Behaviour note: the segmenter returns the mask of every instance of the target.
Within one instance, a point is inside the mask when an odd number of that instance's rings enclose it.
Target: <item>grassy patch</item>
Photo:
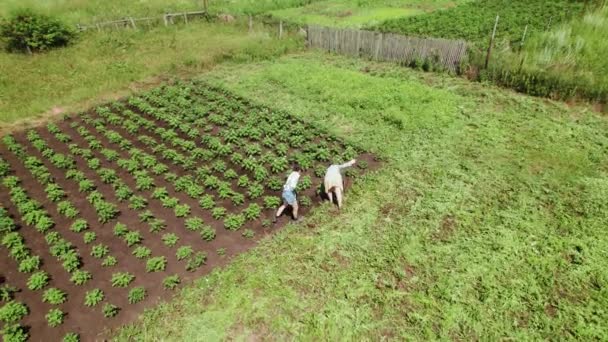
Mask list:
[[[302,24],[314,24],[327,26],[348,27],[360,27],[364,25],[372,25],[377,24],[386,20],[422,14],[428,12],[438,9],[454,5],[454,2],[443,0],[427,1],[413,0],[387,0],[370,2],[368,1],[326,0],[328,1],[316,2],[306,6],[278,10],[269,12],[275,17]]]
[[[0,122],[9,123],[21,119],[35,116],[48,111],[61,111],[86,108],[91,103],[85,103],[73,108],[79,102],[92,99],[99,100],[124,94],[134,82],[165,74],[186,74],[199,72],[227,59],[246,61],[278,55],[299,44],[289,39],[280,42],[262,33],[248,35],[245,28],[238,26],[218,25],[197,23],[186,26],[162,27],[147,31],[93,32],[86,34],[73,46],[43,54],[32,56],[17,54],[0,53],[0,65],[3,71],[0,75]]]
[[[206,77],[249,97],[293,113],[387,158],[385,167],[347,192],[345,211],[338,213],[327,207],[316,211],[302,226],[293,226],[180,294],[176,300],[146,314],[141,322],[120,331],[118,338],[206,340],[227,338],[286,339],[376,339],[380,336],[397,339],[606,339],[606,312],[601,309],[608,304],[602,285],[608,279],[606,250],[608,243],[603,228],[608,219],[605,198],[608,187],[608,159],[605,154],[607,121],[581,108],[571,109],[457,79],[419,73],[382,64],[309,54],[243,66],[225,66],[213,71]]]

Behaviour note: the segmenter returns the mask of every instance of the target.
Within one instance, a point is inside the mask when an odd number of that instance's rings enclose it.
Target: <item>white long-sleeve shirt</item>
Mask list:
[[[343,190],[343,181],[341,171],[342,169],[350,167],[355,164],[356,160],[352,160],[341,165],[335,164],[332,165],[327,169],[324,180],[325,191],[329,191],[335,188],[340,188],[338,189]]]
[[[283,189],[286,191],[294,191],[297,187],[298,182],[300,177],[300,173],[295,171],[293,171],[288,177],[286,182],[284,185]]]

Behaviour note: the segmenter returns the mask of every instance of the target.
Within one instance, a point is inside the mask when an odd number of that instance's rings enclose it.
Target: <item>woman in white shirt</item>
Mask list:
[[[324,188],[327,195],[331,203],[333,203],[333,195],[335,194],[339,210],[342,206],[344,187],[343,178],[341,173],[344,168],[352,167],[356,163],[356,159],[354,159],[346,163],[340,165],[334,164],[330,166],[327,170],[324,180]]]
[[[287,206],[291,206],[293,211],[293,219],[298,221],[298,204],[296,194],[295,192],[300,176],[301,167],[297,164],[294,164],[292,170],[285,183],[283,189],[282,197],[283,203],[278,209],[273,219],[273,222],[276,222],[283,212],[287,207]]]

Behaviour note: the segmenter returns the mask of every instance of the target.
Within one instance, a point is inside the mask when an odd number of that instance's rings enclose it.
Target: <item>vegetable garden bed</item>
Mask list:
[[[319,189],[325,170],[330,163],[359,158],[359,167],[348,170],[347,177],[354,178],[379,165],[373,156],[287,114],[253,104],[224,90],[200,82],[166,86],[74,116],[67,116],[61,122],[3,137],[0,146],[0,263],[0,319],[5,341],[18,341],[27,335],[33,340],[98,340],[105,330],[131,321],[146,308],[169,296],[175,288],[207,273],[215,267],[226,264],[231,257],[254,246],[256,241],[289,222],[285,216],[275,226],[269,223],[280,201],[280,193],[291,163],[297,161],[305,170],[300,180],[299,199],[304,214],[321,201]]]

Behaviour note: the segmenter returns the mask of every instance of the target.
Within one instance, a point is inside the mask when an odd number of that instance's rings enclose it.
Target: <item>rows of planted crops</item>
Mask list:
[[[104,330],[126,322],[188,280],[200,276],[253,245],[258,238],[274,230],[270,218],[281,202],[280,193],[291,164],[296,161],[305,170],[298,186],[300,204],[306,209],[319,202],[321,179],[329,163],[359,158],[358,169],[349,169],[347,176],[356,177],[367,168],[371,160],[358,149],[284,113],[256,105],[222,90],[199,82],[161,87],[157,89],[37,128],[3,137],[0,149],[0,226],[1,248],[0,322],[5,341],[40,340],[86,340],[98,338]]]

